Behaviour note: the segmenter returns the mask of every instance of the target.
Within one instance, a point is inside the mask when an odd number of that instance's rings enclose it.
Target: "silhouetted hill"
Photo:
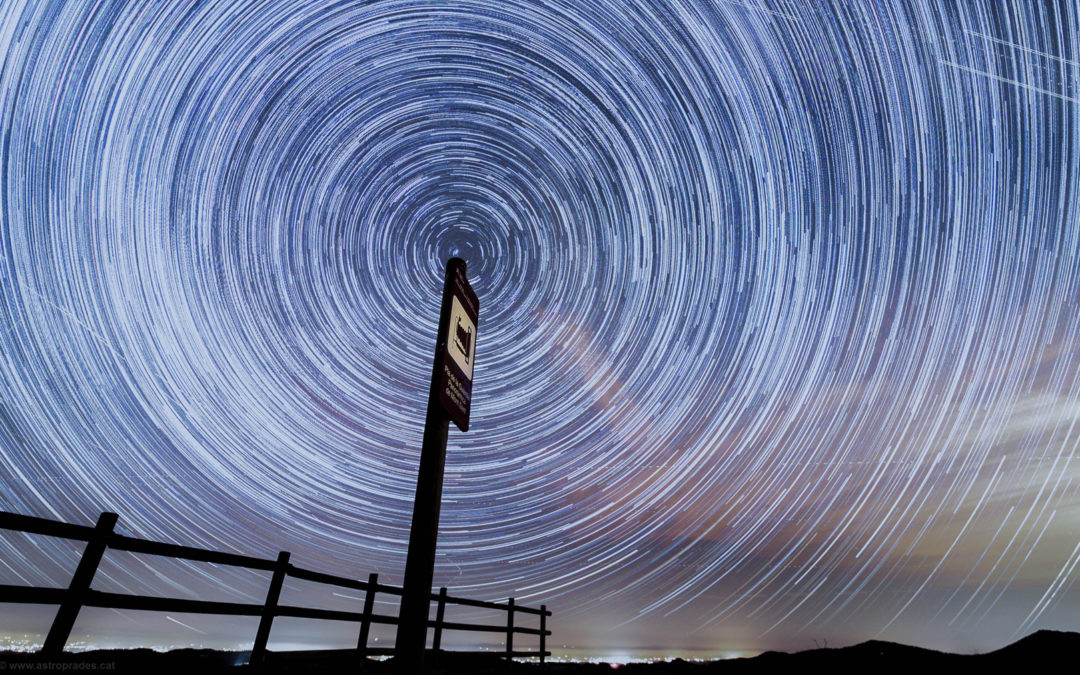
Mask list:
[[[884,666],[904,668],[920,668],[932,665],[946,665],[966,658],[964,656],[883,641],[874,640],[847,647],[816,649],[793,653],[766,652],[756,657],[738,660],[744,661],[749,673],[764,668],[775,668],[782,669],[806,667],[828,669],[855,667],[880,668]]]
[[[1040,630],[1025,637],[1005,647],[981,656],[996,662],[1005,663],[1025,664],[1029,666],[1033,663],[1032,659],[1053,654],[1075,654],[1080,648],[1080,633],[1046,630]]]
[[[1080,633],[1042,630],[1000,649],[985,654],[961,655],[875,640],[848,647],[815,649],[795,653],[767,652],[751,658],[704,662],[690,662],[679,659],[668,662],[624,665],[619,667],[619,675],[716,675],[776,672],[799,672],[823,669],[834,672],[914,670],[938,672],[946,668],[1016,667],[1060,660],[1065,663],[1080,647]],[[161,653],[146,649],[130,650],[100,650],[47,658],[25,653],[0,652],[0,670],[15,672],[26,668],[72,672],[148,673],[152,675],[175,673],[212,674],[358,673],[362,670],[352,650],[270,653],[268,663],[261,667],[245,666],[249,653],[196,649],[184,649]],[[539,673],[561,675],[600,675],[613,670],[608,664],[551,663],[542,666],[522,661],[506,663],[495,654],[466,654],[445,652],[427,668],[428,675],[535,675]],[[374,674],[395,673],[393,662],[368,660],[363,664],[362,672]]]

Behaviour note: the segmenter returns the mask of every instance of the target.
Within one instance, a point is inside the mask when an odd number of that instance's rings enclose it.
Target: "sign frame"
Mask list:
[[[461,431],[468,431],[471,411],[472,386],[475,369],[475,359],[479,303],[476,295],[467,280],[465,260],[458,258],[448,260],[435,358],[438,402],[441,409]]]

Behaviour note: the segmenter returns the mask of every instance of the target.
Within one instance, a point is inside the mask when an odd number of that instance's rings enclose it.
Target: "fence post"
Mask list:
[[[442,634],[446,600],[447,596],[447,591],[446,587],[441,587],[439,594],[433,640],[433,652],[439,652],[441,645],[441,638]]]
[[[370,573],[368,581],[368,585],[365,596],[361,626],[357,646],[360,659],[366,658],[370,627],[370,620],[373,613],[373,607],[375,595],[377,591],[378,573]]]
[[[515,608],[515,603],[513,598],[510,598],[508,604],[507,630],[506,639],[506,658],[512,661],[513,655],[514,614]]]
[[[273,620],[277,612],[277,607],[281,589],[289,566],[290,552],[279,552],[264,605],[249,663],[257,665],[264,661],[266,654],[266,647]]]
[[[92,535],[88,541],[76,570],[69,585],[68,591],[63,602],[60,606],[42,648],[41,653],[47,655],[57,655],[62,653],[79,612],[85,601],[98,566],[108,545],[108,541],[118,518],[117,513],[103,512],[98,519]]]
[[[540,630],[540,663],[542,666],[545,662],[546,646],[546,620],[547,614],[546,605],[541,605],[540,624],[539,626]]]

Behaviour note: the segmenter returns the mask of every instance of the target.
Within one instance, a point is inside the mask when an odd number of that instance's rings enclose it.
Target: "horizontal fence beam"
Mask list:
[[[61,604],[68,593],[68,589],[43,587],[34,587],[11,585],[0,585],[0,602],[11,603],[36,604]]]
[[[237,554],[195,548],[181,545],[157,542],[120,535],[113,535],[109,542],[109,548],[115,550],[154,555],[165,557],[211,563],[269,571],[274,571],[275,561]]]
[[[443,630],[451,630],[500,633],[505,634],[508,630],[507,625],[491,625],[469,624],[443,621],[442,626]],[[551,635],[550,631],[541,631],[541,629],[521,627],[515,625],[511,631],[516,634],[541,635]],[[429,619],[428,626],[435,626],[435,621]]]
[[[133,595],[99,591],[90,591],[84,605],[105,608],[206,614],[256,616],[262,614],[263,604],[223,602],[192,599]]]
[[[0,529],[10,530],[55,537],[84,541],[88,541],[94,534],[95,530],[94,526],[84,526],[3,511],[0,511]]]
[[[398,587],[388,586],[376,583],[373,587],[371,582],[317,572],[290,565],[288,575],[294,578],[356,590],[365,591],[371,589],[380,593],[400,596],[403,590]]]
[[[362,622],[364,618],[364,612],[349,611],[295,606],[279,606],[277,614],[281,616],[354,622]],[[375,614],[371,614],[368,620],[369,622],[396,625],[398,618],[392,616]]]
[[[499,603],[475,600],[450,596],[446,596],[445,602],[449,604],[499,610],[502,611],[509,611],[509,603]],[[525,613],[535,615],[540,615],[546,613],[545,616],[551,616],[551,611],[522,606],[514,604],[514,613]],[[430,595],[432,600],[439,600],[439,594],[434,592]]]

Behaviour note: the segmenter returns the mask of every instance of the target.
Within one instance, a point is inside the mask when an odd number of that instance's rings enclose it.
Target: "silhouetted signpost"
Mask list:
[[[468,431],[478,316],[478,301],[465,276],[466,262],[459,258],[452,258],[447,263],[418,477],[395,647],[396,660],[406,668],[422,667],[432,584],[448,428],[451,419],[461,431]]]

